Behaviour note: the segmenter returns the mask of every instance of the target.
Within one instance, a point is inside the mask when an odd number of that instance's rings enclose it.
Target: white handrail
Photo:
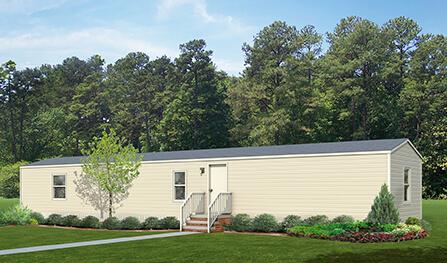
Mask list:
[[[208,212],[207,229],[208,233],[210,232],[213,225],[220,215],[225,214],[231,214],[232,208],[232,193],[224,192],[220,192],[213,201],[208,207]]]
[[[205,211],[205,193],[203,192],[192,192],[188,197],[183,203],[180,208],[180,231],[184,230],[183,229],[183,225],[187,222],[186,221],[191,215],[195,213],[195,214],[204,213]]]

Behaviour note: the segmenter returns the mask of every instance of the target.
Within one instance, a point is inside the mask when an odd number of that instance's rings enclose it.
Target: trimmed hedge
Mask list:
[[[68,215],[63,217],[61,222],[63,226],[74,227],[79,227],[81,223],[81,220],[77,217],[79,216],[73,215]]]
[[[171,217],[167,216],[169,217],[165,217],[160,220],[160,224],[163,229],[178,229],[180,228],[180,224],[179,219],[178,221],[176,217]]]
[[[317,215],[309,217],[304,220],[304,225],[309,225],[311,226],[316,225],[320,225],[329,224],[330,222],[329,218],[325,215]]]
[[[229,230],[237,231],[241,232],[246,231],[251,231],[252,229],[252,220],[248,214],[237,214],[236,216],[232,217],[232,220],[230,225],[228,226]]]
[[[99,219],[97,217],[93,216],[89,216],[85,217],[81,220],[80,227],[85,228],[100,228],[101,224]]]
[[[331,223],[336,224],[347,224],[354,223],[355,221],[353,217],[348,215],[341,215],[336,217],[331,220]]]
[[[118,218],[114,217],[110,217],[106,219],[105,219],[102,223],[101,227],[105,229],[112,230],[117,230],[121,228],[121,222]]]
[[[300,216],[294,215],[289,215],[285,217],[281,225],[283,231],[288,231],[286,230],[295,226],[303,225],[304,222],[303,221]]]
[[[279,225],[276,219],[273,215],[269,214],[262,214],[255,217],[252,222],[252,230],[258,232],[272,232],[279,231],[280,229]]]
[[[121,229],[130,230],[134,230],[139,229],[141,228],[141,224],[137,218],[135,217],[130,216],[123,219],[120,224],[121,225]]]
[[[38,224],[45,224],[45,220],[44,216],[40,213],[36,212],[32,212],[31,214],[31,218],[36,220]]]
[[[148,230],[157,229],[162,229],[160,220],[156,217],[149,217],[143,222],[142,226],[143,228]]]
[[[51,216],[50,214],[46,220],[45,219],[45,224],[50,225],[56,225],[61,226],[62,224],[62,216],[59,214],[51,214]]]

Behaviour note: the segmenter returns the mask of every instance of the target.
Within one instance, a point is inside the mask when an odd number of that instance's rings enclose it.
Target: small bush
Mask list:
[[[115,230],[120,229],[121,225],[120,223],[121,223],[119,219],[115,217],[110,217],[106,219],[105,219],[102,224],[102,228],[111,230]]]
[[[36,212],[32,212],[30,216],[31,216],[31,218],[36,220],[38,223],[39,224],[45,224],[45,220],[44,216],[40,213]]]
[[[121,221],[121,228],[124,229],[129,230],[133,230],[140,229],[141,227],[139,220],[135,217],[130,216],[125,218]]]
[[[355,221],[353,217],[348,215],[341,215],[336,217],[331,220],[331,223],[336,224],[347,224],[354,223],[354,221]]]
[[[99,228],[101,224],[98,218],[94,216],[88,216],[86,217],[85,217],[81,220],[80,227],[87,228]]]
[[[269,214],[262,214],[255,217],[252,222],[252,230],[259,232],[274,232],[279,230],[279,225],[276,219],[273,215]]]
[[[147,217],[143,224],[143,228],[146,229],[150,230],[153,229],[159,229],[161,228],[161,224],[159,219],[156,217]]]
[[[305,225],[311,225],[309,226],[316,225],[322,225],[329,224],[330,222],[329,218],[325,215],[315,215],[317,216],[312,216],[308,218],[305,219],[304,222]]]
[[[416,225],[421,226],[421,220],[415,217],[408,217],[405,222],[405,224],[410,225]]]
[[[251,228],[252,224],[252,220],[248,214],[238,214],[232,218],[232,222],[230,226],[229,227],[230,230],[242,232],[243,231],[249,231],[253,228]]]
[[[303,221],[299,216],[293,215],[289,215],[287,216],[286,216],[281,224],[283,230],[286,231],[286,230],[295,226],[303,225]]]
[[[36,219],[32,218],[31,217],[29,224],[32,225],[38,225],[39,223]]]
[[[81,223],[81,220],[77,217],[79,216],[73,215],[67,215],[62,218],[62,224],[63,226],[72,227],[79,227]]]
[[[427,221],[423,219],[421,221],[421,227],[425,230],[429,232],[432,230],[431,224]]]
[[[394,203],[394,199],[393,195],[389,192],[387,184],[382,185],[382,186],[378,196],[376,197],[369,213],[367,217],[367,222],[374,224],[397,224],[399,221],[399,213]]]
[[[56,225],[61,226],[62,224],[62,216],[59,214],[53,214],[49,215],[45,222],[45,224],[50,225]]]
[[[29,223],[31,219],[31,210],[27,208],[20,205],[16,205],[12,207],[11,207],[3,212],[0,216],[0,225],[24,225],[29,224]]]
[[[178,229],[180,228],[180,224],[179,220],[176,219],[176,217],[168,217],[170,216],[163,218],[160,220],[160,224],[163,229]]]

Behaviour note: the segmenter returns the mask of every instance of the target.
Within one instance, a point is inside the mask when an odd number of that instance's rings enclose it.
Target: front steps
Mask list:
[[[194,232],[208,232],[207,229],[207,219],[208,221],[207,215],[203,214],[199,214],[197,215],[193,215],[187,220],[185,225],[183,227],[183,231]],[[212,232],[222,232],[224,231],[223,224],[229,224],[229,219],[232,217],[229,215],[222,215],[224,216],[220,216],[211,229]]]

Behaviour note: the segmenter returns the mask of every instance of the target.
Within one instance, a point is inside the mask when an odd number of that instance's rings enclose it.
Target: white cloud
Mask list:
[[[33,13],[56,8],[64,4],[68,0],[0,0],[0,13],[28,14],[28,15]]]
[[[227,72],[228,74],[236,76],[243,71],[244,67],[244,65],[243,61],[235,60],[231,60],[218,58],[214,58],[213,60],[215,63],[218,69]]]
[[[168,19],[171,15],[174,10],[181,8],[186,11],[190,9],[184,7],[191,7],[195,15],[200,18],[202,22],[207,23],[217,24],[225,26],[231,33],[236,33],[240,34],[245,33],[251,30],[251,27],[243,24],[235,19],[231,16],[224,15],[220,14],[213,14],[209,12],[206,4],[205,0],[161,0],[159,5],[157,7],[157,17],[160,19]]]

